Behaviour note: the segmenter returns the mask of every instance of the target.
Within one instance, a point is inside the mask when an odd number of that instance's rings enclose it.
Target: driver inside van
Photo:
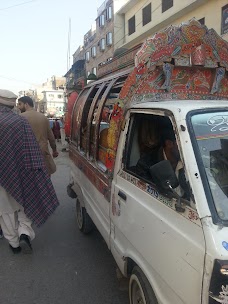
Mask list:
[[[156,164],[161,161],[165,160],[169,160],[179,182],[179,186],[175,190],[178,195],[187,200],[190,200],[190,190],[187,182],[185,176],[183,165],[180,159],[180,156],[174,132],[173,130],[168,128],[163,128],[161,136],[161,147],[146,154],[141,157],[137,163],[136,168],[136,174],[148,180],[153,180],[153,178],[150,174],[150,167]]]

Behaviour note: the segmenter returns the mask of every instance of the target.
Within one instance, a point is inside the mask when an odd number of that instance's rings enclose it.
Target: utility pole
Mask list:
[[[69,22],[68,35],[68,42],[67,57],[67,70],[68,72],[70,67],[70,63],[71,59],[70,61],[70,55],[72,54],[70,54],[71,38],[71,18],[69,18]]]

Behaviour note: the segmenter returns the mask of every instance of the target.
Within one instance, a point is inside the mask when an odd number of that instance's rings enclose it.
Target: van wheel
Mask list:
[[[158,304],[157,300],[149,282],[141,270],[138,266],[135,266],[130,277],[129,286],[129,292],[130,304]]]
[[[76,218],[79,230],[85,234],[87,234],[91,232],[93,230],[94,226],[93,222],[87,212],[85,208],[81,206],[81,204],[78,198],[76,200]]]

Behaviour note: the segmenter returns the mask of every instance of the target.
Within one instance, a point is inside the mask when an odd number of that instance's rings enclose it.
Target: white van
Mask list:
[[[213,92],[211,87],[216,74],[215,69],[198,66],[191,61],[191,67],[174,66],[176,77],[169,80],[169,89],[158,88],[164,81],[164,66],[157,66],[155,70],[144,72],[143,77],[138,77],[141,73],[141,69],[119,73],[89,84],[80,94],[73,109],[70,154],[72,162],[70,182],[68,189],[69,194],[76,198],[76,215],[79,228],[84,233],[91,232],[94,223],[102,235],[113,255],[122,274],[129,278],[129,294],[130,304],[201,304],[228,303],[228,74],[226,70],[222,82],[217,83],[219,88]],[[188,88],[183,82],[183,78],[188,84]],[[186,90],[178,88],[185,85]],[[191,78],[199,81],[190,82]]]

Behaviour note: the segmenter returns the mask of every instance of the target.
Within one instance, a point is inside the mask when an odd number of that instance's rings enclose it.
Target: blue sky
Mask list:
[[[17,94],[19,90],[34,88],[34,84],[40,84],[44,82],[53,75],[62,76],[67,72],[67,52],[68,40],[69,18],[71,18],[71,56],[79,45],[83,44],[83,38],[85,33],[89,30],[97,15],[97,9],[105,0],[32,0],[0,0],[0,26],[1,30],[0,47],[0,89],[6,89],[14,91]]]

